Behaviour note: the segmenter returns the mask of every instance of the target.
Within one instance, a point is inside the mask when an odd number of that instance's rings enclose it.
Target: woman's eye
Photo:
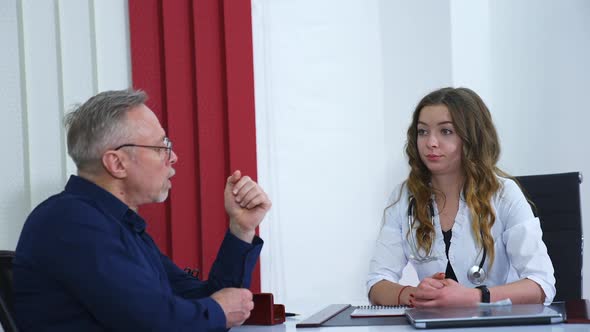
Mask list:
[[[444,128],[444,129],[441,130],[441,133],[445,135],[450,135],[454,132],[452,130]]]
[[[423,129],[418,129],[417,132],[418,136],[423,136],[427,134],[427,130]]]

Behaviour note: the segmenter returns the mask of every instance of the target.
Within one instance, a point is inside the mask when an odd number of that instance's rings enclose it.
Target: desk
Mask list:
[[[590,324],[562,324],[540,325],[518,326],[463,328],[427,330],[423,329],[414,329],[411,325],[401,326],[364,326],[342,327],[301,328],[296,329],[295,324],[304,318],[289,318],[286,323],[272,326],[242,326],[230,329],[230,331],[241,332],[341,332],[388,332],[397,331],[401,332],[438,331],[456,331],[475,332],[481,330],[488,332],[557,332],[586,332],[590,330]]]
[[[313,310],[306,310],[294,311],[303,314],[295,317],[288,317],[285,323],[272,326],[242,326],[230,329],[234,332],[338,332],[342,331],[347,332],[390,332],[395,331],[404,332],[435,331],[450,331],[479,332],[554,332],[586,332],[590,331],[590,324],[562,324],[512,326],[464,328],[442,329],[429,330],[425,329],[416,329],[409,325],[381,326],[364,326],[334,327],[306,328],[296,328],[295,325],[299,322],[307,318],[314,313],[326,306],[320,307],[314,306]]]

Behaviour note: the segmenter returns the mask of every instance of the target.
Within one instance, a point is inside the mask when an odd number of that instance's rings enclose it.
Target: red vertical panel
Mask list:
[[[195,106],[194,51],[192,31],[192,17],[190,0],[163,1],[163,31],[165,55],[166,101],[166,107],[168,111],[168,126],[169,134],[174,144],[174,150],[179,159],[175,167],[177,172],[173,180],[173,188],[170,195],[170,216],[172,256],[175,262],[182,267],[190,266],[202,268],[200,231],[196,219],[200,206],[197,188],[198,184],[198,166],[196,162],[197,148],[195,141],[196,126],[194,114]]]
[[[251,6],[249,0],[225,0],[224,13],[227,89],[229,153],[231,169],[239,168],[252,177],[256,179],[256,140],[253,67],[251,17]]]
[[[155,113],[166,129],[165,112],[165,98],[164,91],[165,83],[163,75],[164,66],[162,53],[161,8],[158,0],[129,0],[129,20],[131,55],[133,88],[145,90],[150,98],[147,104]],[[140,213],[148,223],[148,230],[162,251],[166,254],[170,254],[170,237],[168,225],[168,203],[164,204],[150,204],[141,207]]]
[[[197,111],[200,172],[201,216],[202,247],[203,253],[203,270],[207,275],[216,256],[219,245],[227,229],[227,217],[224,210],[223,197],[224,186],[228,172],[227,163],[225,84],[225,77],[222,23],[219,0],[195,0],[193,8],[195,44]]]
[[[229,157],[230,170],[239,169],[254,179],[257,179],[256,138],[254,92],[253,60],[251,10],[251,0],[224,0],[224,29],[225,33],[227,98]],[[252,278],[252,290],[260,293],[260,269],[257,265]]]
[[[199,266],[206,277],[227,228],[227,218],[223,204],[223,192],[226,178],[231,170],[238,169],[256,179],[256,159],[251,22],[250,0],[232,0],[224,6],[223,0],[129,0],[133,87],[145,90],[150,96],[149,106],[158,116],[174,142],[174,148],[180,157],[170,197],[166,204],[154,204],[141,208],[142,215],[149,221],[150,232],[162,250],[171,256],[178,265]],[[252,278],[253,291],[260,290],[259,268]]]

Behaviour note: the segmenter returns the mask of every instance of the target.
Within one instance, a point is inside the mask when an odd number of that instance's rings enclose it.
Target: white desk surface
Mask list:
[[[361,326],[339,327],[303,328],[296,328],[295,324],[303,318],[288,318],[285,323],[272,326],[242,326],[230,329],[230,331],[243,332],[337,332],[341,331],[348,332],[375,332],[410,331],[414,332],[425,331],[429,331],[424,329],[416,329],[409,325],[377,326]],[[527,331],[542,332],[586,332],[590,331],[590,324],[552,324],[548,325],[509,326],[497,327],[458,328],[448,329],[438,329],[433,331],[457,331],[474,332],[478,330],[485,330],[485,332],[506,332],[510,331],[523,332]]]
[[[425,331],[456,331],[475,332],[482,329],[486,332],[526,332],[530,331],[539,332],[590,332],[590,324],[568,324],[562,323],[558,324],[538,325],[512,326],[466,328],[440,329],[433,330],[421,329],[416,329],[409,325],[357,326],[353,326],[343,327],[345,326],[310,328],[296,328],[295,325],[299,322],[307,318],[327,306],[313,306],[317,310],[304,310],[296,311],[287,307],[287,311],[294,311],[302,315],[287,318],[285,323],[271,326],[242,326],[230,329],[230,331],[241,332],[337,332],[341,331],[348,332],[375,332],[410,331],[414,332]]]

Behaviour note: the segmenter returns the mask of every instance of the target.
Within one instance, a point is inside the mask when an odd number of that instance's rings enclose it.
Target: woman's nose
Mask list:
[[[438,145],[438,140],[436,136],[437,135],[429,135],[427,143],[429,147],[437,147]]]

